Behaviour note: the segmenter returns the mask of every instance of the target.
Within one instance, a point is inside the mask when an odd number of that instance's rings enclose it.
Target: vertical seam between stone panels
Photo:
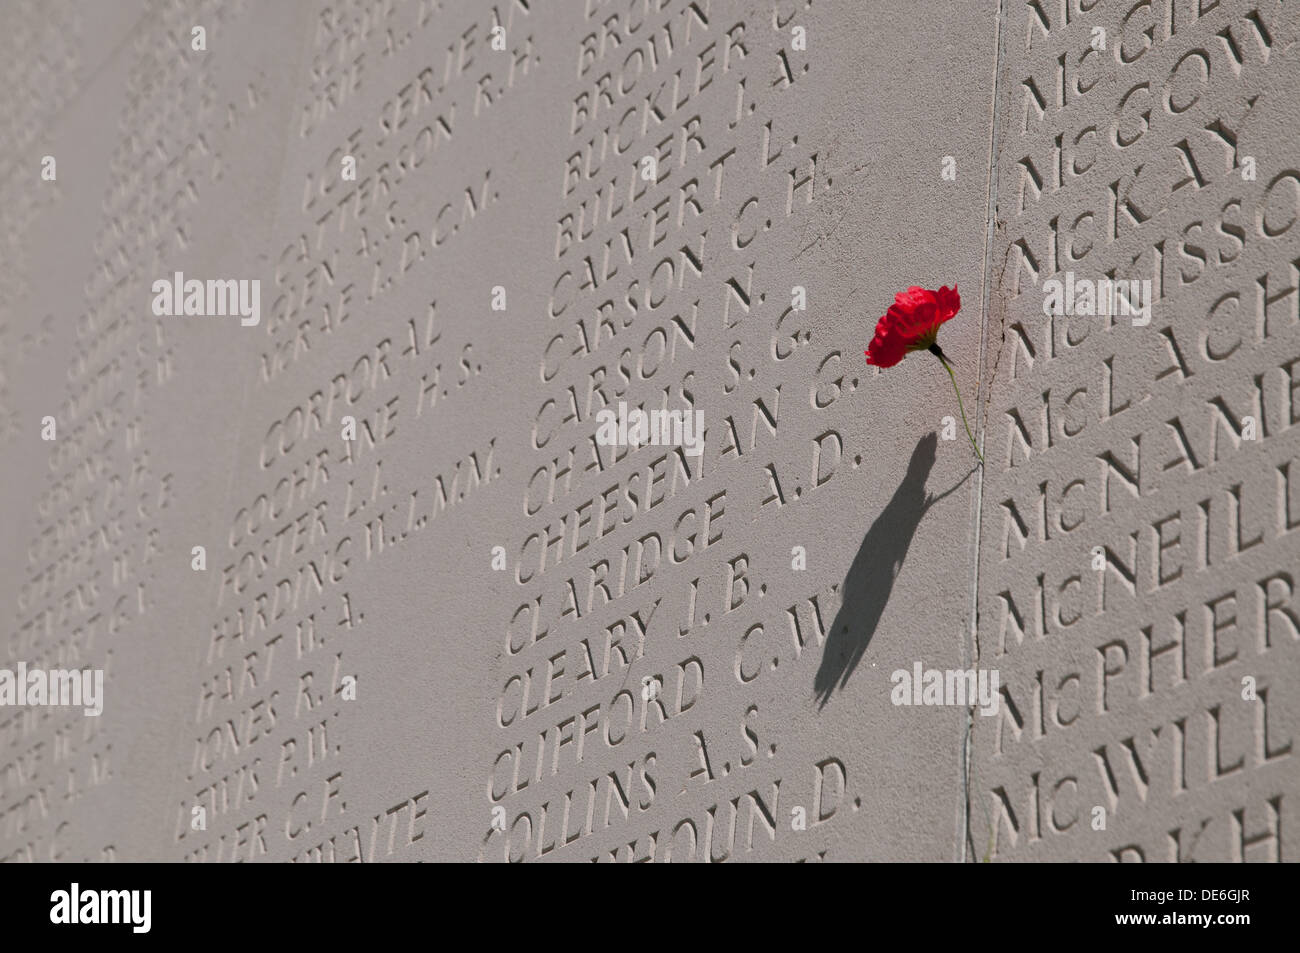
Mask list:
[[[982,276],[980,342],[978,355],[976,393],[976,435],[982,453],[984,449],[985,417],[979,412],[986,383],[982,380],[986,357],[991,290],[991,270],[995,237],[998,193],[998,152],[1000,145],[1001,103],[1000,89],[1003,63],[1003,28],[1006,15],[1006,0],[998,0],[995,22],[995,52],[992,91],[991,125],[986,173],[988,178],[987,187],[985,248]],[[963,666],[974,669],[979,663],[978,612],[984,466],[977,468],[972,513],[972,562],[968,636],[963,645]],[[969,831],[971,799],[970,774],[972,756],[974,705],[967,707],[959,754],[962,793],[959,818],[960,837],[958,859],[965,863]]]

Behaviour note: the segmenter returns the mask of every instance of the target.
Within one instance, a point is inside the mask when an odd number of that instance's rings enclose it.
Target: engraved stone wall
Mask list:
[[[1294,0],[312,0],[274,3],[57,1],[6,4],[0,360],[0,852],[3,860],[352,861],[1292,860],[1296,850],[1300,663],[1300,17]],[[885,370],[864,363],[877,320],[908,286],[957,287],[963,306],[938,335],[956,380],[924,349]],[[102,676],[101,714],[28,692],[57,671]],[[675,413],[682,430],[626,440],[632,410]],[[984,459],[967,442],[953,382]]]

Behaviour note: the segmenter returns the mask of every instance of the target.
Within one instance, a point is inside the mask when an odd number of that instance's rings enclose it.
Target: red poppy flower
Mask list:
[[[928,350],[938,358],[951,379],[971,447],[983,465],[984,458],[969,426],[953,368],[937,342],[937,335],[940,325],[955,316],[960,309],[960,298],[955,284],[952,290],[944,286],[934,292],[914,285],[896,296],[895,302],[878,321],[873,339],[865,352],[867,365],[890,367],[897,364],[911,351]]]
[[[893,367],[912,351],[931,349],[935,344],[940,325],[955,316],[960,308],[960,296],[955,285],[951,290],[945,285],[935,292],[914,285],[905,292],[896,294],[895,302],[878,321],[873,339],[865,352],[867,364],[882,367]]]

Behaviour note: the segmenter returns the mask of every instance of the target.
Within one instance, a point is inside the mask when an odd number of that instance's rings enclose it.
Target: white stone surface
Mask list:
[[[0,665],[105,670],[104,711],[0,705],[0,858],[11,860],[658,861],[1292,860],[1296,852],[1300,659],[1300,82],[1293,3],[1274,0],[743,1],[717,0],[150,4],[13,3],[6,11],[0,339]],[[877,320],[908,285],[959,287],[963,309],[940,331],[987,462],[971,452],[943,366],[923,351],[882,372],[863,362]],[[619,402],[703,412],[704,453],[596,446],[596,411]],[[260,281],[260,317],[154,315],[152,284],[174,276]],[[1150,280],[1150,318],[1044,314],[1046,281]],[[999,709],[894,703],[895,671],[996,671]]]

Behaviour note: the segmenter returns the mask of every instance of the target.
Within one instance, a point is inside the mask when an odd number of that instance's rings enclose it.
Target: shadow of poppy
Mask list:
[[[935,461],[937,435],[932,432],[919,440],[912,454],[905,476],[889,501],[868,530],[841,586],[841,603],[824,644],[822,660],[814,679],[814,689],[819,709],[824,708],[837,687],[842,690],[861,660],[876,630],[919,523],[928,509],[962,485],[971,473],[939,496],[927,496],[924,486]]]

